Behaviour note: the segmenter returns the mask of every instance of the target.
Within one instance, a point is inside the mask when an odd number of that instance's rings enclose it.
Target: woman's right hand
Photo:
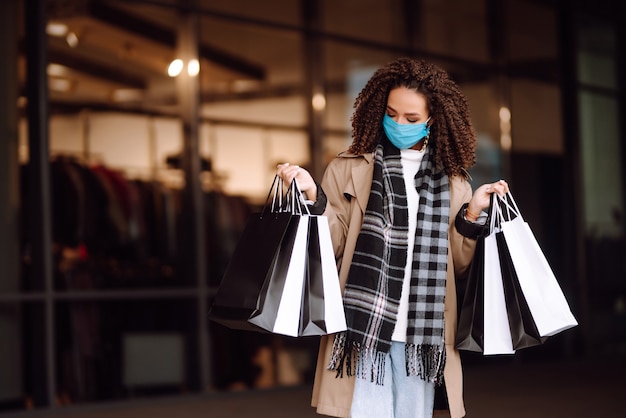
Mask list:
[[[285,183],[290,184],[295,179],[298,186],[301,191],[305,196],[306,199],[315,202],[317,198],[317,185],[309,172],[305,169],[297,165],[292,165],[288,163],[278,164],[276,174],[282,178]]]
[[[467,213],[472,219],[476,219],[481,212],[489,207],[491,194],[496,193],[501,196],[503,196],[509,192],[509,187],[507,182],[503,180],[499,180],[498,182],[482,185],[476,189],[467,207]]]

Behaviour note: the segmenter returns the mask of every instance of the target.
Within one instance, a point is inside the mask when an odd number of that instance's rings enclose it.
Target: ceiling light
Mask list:
[[[187,67],[188,75],[192,77],[196,77],[199,73],[200,67],[199,61],[197,59],[193,59],[191,60],[190,60]]]
[[[511,114],[510,110],[506,107],[501,107],[499,112],[499,116],[501,121],[510,122],[511,118]]]
[[[500,122],[500,144],[502,149],[509,152],[512,146],[511,129],[511,114],[510,110],[506,107],[501,107],[499,112]]]
[[[79,40],[77,35],[73,32],[69,32],[66,37],[66,41],[68,45],[72,48],[75,48],[77,45],[78,47]]]
[[[53,36],[62,37],[66,35],[68,31],[68,27],[66,24],[58,22],[52,22],[52,21],[47,24],[46,29],[46,33],[49,35]]]
[[[180,59],[175,59],[169,64],[168,69],[168,75],[171,77],[176,77],[182,72],[183,66],[183,61]]]
[[[47,67],[47,74],[51,76],[62,76],[67,75],[68,69],[64,66],[59,64],[53,63],[49,63]]]
[[[325,96],[321,93],[317,93],[313,95],[312,100],[312,105],[313,109],[317,111],[321,111],[325,109],[326,105],[326,101]]]
[[[55,91],[62,92],[68,92],[71,88],[73,83],[69,80],[60,78],[53,78],[49,80],[49,85],[50,89]]]

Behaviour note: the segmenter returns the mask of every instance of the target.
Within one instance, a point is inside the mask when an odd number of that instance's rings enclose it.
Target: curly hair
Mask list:
[[[390,91],[399,87],[405,87],[423,94],[426,98],[431,121],[429,143],[433,146],[435,154],[435,163],[438,169],[442,169],[449,175],[466,175],[466,169],[475,164],[476,135],[472,126],[467,102],[464,95],[445,70],[434,64],[423,60],[417,60],[405,57],[393,61],[378,69],[369,80],[354,102],[354,112],[351,119],[353,141],[348,151],[354,154],[361,154],[374,151],[384,133],[382,126],[382,120],[386,110],[388,96]]]

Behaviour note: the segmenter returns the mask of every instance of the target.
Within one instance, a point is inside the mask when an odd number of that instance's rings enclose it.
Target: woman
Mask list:
[[[462,395],[462,373],[459,352],[454,348],[457,316],[455,279],[466,272],[475,248],[475,239],[484,227],[476,222],[481,211],[488,207],[491,193],[505,194],[509,186],[503,181],[482,185],[472,194],[466,169],[474,164],[476,139],[464,95],[444,70],[431,63],[401,57],[377,70],[357,97],[352,121],[353,141],[347,152],[341,153],[328,165],[320,187],[306,170],[289,164],[279,165],[277,172],[287,183],[295,178],[302,191],[328,218],[339,271],[348,328],[346,332],[322,338],[314,386],[312,403],[320,414],[355,418],[372,417],[419,418],[432,417],[435,385],[445,383],[451,418],[463,417],[465,413]]]

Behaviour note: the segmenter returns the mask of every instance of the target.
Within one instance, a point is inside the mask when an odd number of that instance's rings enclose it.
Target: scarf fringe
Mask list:
[[[335,335],[333,341],[333,346],[331,350],[331,357],[327,369],[337,371],[337,377],[343,377],[343,373],[346,357],[345,343],[346,341],[346,332],[342,332]]]
[[[387,352],[377,351],[373,347],[363,348],[358,342],[348,342],[347,333],[343,332],[335,335],[328,369],[336,371],[336,378],[342,378],[345,373],[348,377],[355,376],[362,379],[368,379],[378,385],[382,385],[384,381]],[[431,345],[426,344],[421,345],[406,343],[405,348],[406,370],[407,376],[416,376],[425,381],[437,384],[442,384],[446,359],[445,346]]]
[[[377,351],[372,348],[365,349],[361,349],[358,353],[358,358],[356,370],[356,376],[362,379],[368,379],[377,385],[383,385],[385,376],[385,368],[387,356],[386,352]]]
[[[428,382],[439,384],[443,382],[443,373],[446,359],[445,346],[432,345],[424,344],[426,345],[406,344],[405,346],[406,368],[407,376],[417,376]]]
[[[353,341],[348,342],[347,333],[343,332],[335,335],[328,370],[336,370],[336,377],[340,378],[344,376],[344,370],[347,377],[355,376],[359,378],[365,379],[369,377],[370,381],[380,385],[384,383],[385,371],[386,353],[381,351],[376,351],[373,347],[363,348],[361,344]]]
[[[358,354],[360,350],[360,345],[355,342],[347,343],[347,332],[342,332],[335,335],[333,345],[331,352],[331,357],[327,369],[336,371],[336,377],[340,378],[344,376],[344,371],[349,378],[354,375],[356,370]]]

